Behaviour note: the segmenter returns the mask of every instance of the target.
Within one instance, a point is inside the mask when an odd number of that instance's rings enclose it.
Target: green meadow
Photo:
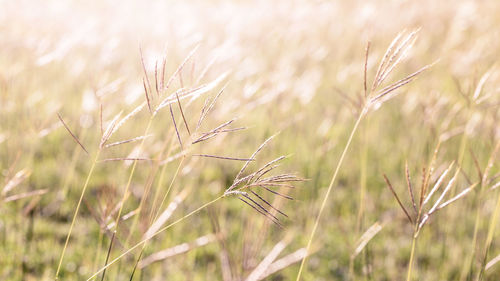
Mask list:
[[[0,1],[0,280],[315,280],[500,280],[500,69],[500,2],[494,0],[474,1],[380,1],[131,1]]]

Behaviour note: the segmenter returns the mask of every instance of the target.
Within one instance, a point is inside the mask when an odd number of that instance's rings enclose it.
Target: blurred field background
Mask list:
[[[151,107],[180,88],[193,89],[203,85],[207,90],[197,100],[183,99],[181,112],[177,102],[157,112],[142,146],[142,140],[102,149],[87,188],[60,269],[59,280],[86,280],[105,265],[116,215],[129,185],[109,261],[141,241],[151,225],[151,215],[158,211],[168,217],[163,227],[222,195],[245,162],[193,156],[197,153],[247,159],[267,138],[279,132],[249,165],[249,172],[282,155],[286,156],[277,173],[291,173],[308,181],[294,183],[295,189],[277,188],[295,199],[291,200],[266,192],[262,194],[290,218],[281,216],[282,229],[232,195],[224,197],[152,238],[143,249],[137,248],[107,269],[104,280],[169,280],[295,280],[320,206],[359,111],[363,85],[366,42],[371,42],[367,73],[370,85],[384,52],[398,32],[420,29],[415,45],[387,79],[395,82],[424,66],[440,60],[411,83],[396,90],[398,95],[368,113],[358,128],[327,202],[300,280],[406,280],[414,230],[381,176],[386,174],[407,209],[412,209],[406,188],[405,165],[407,161],[415,193],[420,189],[423,168],[435,170],[428,180],[433,184],[453,161],[446,183],[458,170],[455,182],[444,201],[477,182],[471,192],[432,216],[418,236],[411,280],[499,280],[500,231],[494,231],[498,221],[499,173],[500,109],[500,67],[500,2],[495,0],[473,1],[134,1],[3,1],[0,5],[0,280],[53,280],[75,210],[101,140],[101,118],[104,131],[120,111],[121,119],[145,101],[145,86],[149,91]],[[245,127],[245,130],[221,133],[212,139],[191,146],[187,156],[180,156],[179,137],[186,145],[190,137],[183,118],[194,131],[207,98],[213,99],[223,87],[223,92],[199,129],[203,133],[234,118],[231,128]],[[144,136],[151,116],[146,105],[115,132],[108,143]],[[165,80],[173,76],[169,89],[155,92],[155,74],[160,72],[165,58]],[[87,154],[65,129],[57,113],[87,150]],[[125,157],[150,159],[137,161],[101,161]],[[155,191],[159,199],[167,194],[161,209],[156,211]],[[170,117],[175,116],[178,134]],[[432,161],[437,144],[440,149]]]

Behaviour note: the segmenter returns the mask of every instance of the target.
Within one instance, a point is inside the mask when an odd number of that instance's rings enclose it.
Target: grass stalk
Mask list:
[[[365,123],[365,126],[362,126],[361,149],[362,152],[360,162],[361,166],[360,171],[360,183],[359,198],[357,218],[356,222],[355,237],[359,237],[359,235],[363,226],[363,222],[365,205],[364,205],[367,181],[367,159],[368,149],[366,140],[367,134],[367,129],[368,127]],[[349,263],[349,280],[355,280],[354,263],[356,255],[351,255]]]
[[[175,180],[177,177],[184,161],[185,157],[186,156],[183,156],[177,168],[173,178],[172,179],[166,192],[154,216],[155,217],[151,217],[150,224],[152,224],[157,219],[163,205],[171,190]],[[142,247],[139,255],[137,259],[136,260],[130,279],[132,280],[134,274],[136,270],[138,263],[139,263],[145,249],[147,245],[147,241],[142,244]],[[155,210],[152,210],[152,215],[154,211]],[[158,188],[160,187],[159,185]]]
[[[121,215],[125,202],[128,197],[128,195],[131,183],[137,164],[138,160],[136,159],[135,159],[132,165],[132,167],[130,171],[127,183],[122,197],[120,202],[120,206],[119,210],[115,219],[115,231],[114,233],[118,232]],[[151,115],[148,123],[146,127],[145,131],[143,135],[147,135],[152,124],[155,115]],[[108,256],[106,260],[107,263],[107,261],[111,252],[112,252],[113,244],[113,239],[110,243],[110,246],[108,252]],[[139,146],[138,151],[141,152],[145,141],[145,138],[143,138]],[[127,245],[127,243],[125,243],[125,248]],[[130,233],[133,231],[131,228]],[[115,273],[119,275],[119,272]]]
[[[349,137],[342,153],[336,167],[332,177],[326,193],[324,197],[318,214],[316,217],[314,225],[312,230],[309,236],[308,242],[306,248],[306,254],[302,260],[300,266],[296,279],[298,281],[300,280],[308,254],[309,254],[311,246],[323,212],[330,194],[333,188],[333,184],[334,184],[343,162],[346,155],[352,142],[354,136],[358,128],[361,121],[365,115],[367,107],[365,107],[360,113],[352,129]]]
[[[128,196],[128,194],[133,176],[134,175],[138,160],[134,160],[128,179],[123,196],[122,197],[119,210],[115,220],[115,229],[118,230],[120,218],[122,213],[125,202]],[[155,115],[152,115],[146,127],[144,135],[147,135],[152,124],[153,119]],[[142,139],[138,149],[138,151],[141,151],[144,143],[146,139]]]
[[[481,215],[480,217],[481,206],[480,202],[484,199],[484,192],[488,185],[488,180],[489,170],[500,147],[500,143],[497,143],[493,152],[489,159],[484,171],[484,175],[480,170],[481,170],[478,166],[478,175],[480,179],[480,189],[474,200],[475,205],[473,205],[476,209],[475,222],[472,242],[471,245],[470,253],[464,262],[463,269],[461,273],[460,280],[464,280],[466,278],[470,278],[473,274],[473,263],[476,256],[476,252],[477,240],[479,230],[481,222]],[[486,266],[486,261],[484,261],[480,270],[479,275],[484,269],[485,264]],[[491,223],[490,226],[491,229]]]
[[[89,171],[86,180],[82,189],[80,197],[76,207],[68,233],[66,237],[65,243],[59,260],[58,265],[55,276],[55,280],[58,280],[61,267],[71,234],[81,205],[84,195],[94,171],[97,162],[101,151],[101,149],[99,149],[96,154]]]
[[[72,154],[72,158],[68,168],[67,171],[68,171],[66,176],[65,176],[63,185],[62,192],[61,200],[64,200],[66,198],[69,188],[69,186],[71,183],[75,173],[75,169],[77,162],[78,159],[82,151],[80,147],[76,146]],[[85,138],[87,130],[83,129],[80,138]]]
[[[472,272],[473,268],[474,257],[476,256],[476,249],[479,229],[481,221],[480,210],[481,210],[480,201],[482,197],[483,191],[483,184],[482,182],[478,194],[474,197],[476,197],[475,204],[476,204],[475,220],[472,241],[470,247],[469,255],[465,259],[462,269],[460,280],[463,280],[469,277]]]
[[[161,211],[161,209],[167,198],[180,171],[186,157],[185,154],[181,159],[178,166],[177,166],[176,170],[167,190],[161,201],[159,206],[158,207],[155,215],[151,221],[152,224],[158,217]]]
[[[215,203],[220,199],[224,197],[224,195],[222,195],[205,204],[191,212],[159,230],[150,236],[144,239],[130,248],[108,263],[100,269],[86,280],[89,281],[96,277],[99,274],[118,261],[122,258],[142,245],[154,237],[166,230],[181,222],[186,219],[199,212],[205,208]]]
[[[97,268],[100,258],[102,250],[102,246],[104,237],[104,231],[101,229],[100,228],[99,234],[98,241],[95,258],[92,268],[93,271],[97,270]]]
[[[417,238],[420,230],[419,227],[419,222],[421,221],[423,208],[423,204],[421,202],[417,213],[417,217],[415,221],[414,229],[412,237],[412,242],[410,256],[407,273],[407,276],[406,281],[410,281],[411,279],[412,273],[415,254],[416,248]],[[426,176],[424,175],[425,176],[421,192],[424,194],[426,187],[428,183],[428,179],[430,176],[430,174]],[[430,163],[434,162],[433,161],[432,159]],[[437,150],[438,148],[436,148],[436,152]],[[439,147],[439,143],[438,146]]]
[[[489,251],[491,246],[496,227],[497,221],[500,214],[500,193],[498,193],[497,198],[496,206],[494,211],[491,217],[488,230],[487,238],[485,244],[484,250],[484,254],[481,265],[481,268],[476,279],[478,281],[483,280],[484,278]]]
[[[418,227],[418,222],[417,225],[416,224],[414,234],[413,236],[409,262],[408,267],[407,276],[406,281],[410,281],[411,280],[413,265],[415,253],[416,243],[417,238],[415,234],[416,234],[416,230]]]
[[[105,263],[106,264],[108,263],[111,252],[114,242],[116,234],[116,230],[114,230],[112,235],[106,256]],[[101,281],[104,281],[104,277],[105,277],[106,270],[105,269],[102,273]]]
[[[125,245],[128,245],[130,239],[137,225],[139,219],[141,215],[145,200],[147,199],[151,186],[153,185],[154,179],[158,169],[159,161],[156,161],[152,173],[151,173],[149,181],[146,183],[145,192],[142,197],[138,208],[135,215],[128,235],[125,241]],[[165,149],[169,144],[172,138],[167,138],[160,154],[160,159],[161,159],[165,158],[162,156]],[[167,154],[166,157],[168,158],[170,154],[171,150],[169,149]],[[158,188],[160,187],[159,185]]]
[[[156,187],[155,193],[153,197],[152,204],[152,206],[150,216],[150,222],[152,222],[153,218],[153,214],[157,215],[156,214],[155,212],[156,206],[161,189],[161,188],[163,184],[168,164],[169,163],[165,163],[162,167],[161,169],[159,178]],[[172,128],[169,132],[170,137],[168,143],[169,141],[168,148],[169,146],[167,153],[167,158],[171,155],[173,148],[173,137],[172,132],[173,134],[173,130]]]

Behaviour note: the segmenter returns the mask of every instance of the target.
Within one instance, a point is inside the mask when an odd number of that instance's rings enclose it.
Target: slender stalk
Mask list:
[[[145,248],[146,242],[144,245],[143,243],[143,248],[142,248],[138,258],[137,259],[130,277],[129,281],[132,281],[138,266],[139,262],[142,257],[144,248]]]
[[[183,163],[185,158],[185,156],[183,156],[177,168],[173,178],[172,179],[166,193],[163,198],[161,203],[158,208],[154,217],[155,218],[151,217],[150,224],[152,224],[158,217],[160,213],[162,206],[168,195],[178,174]],[[147,240],[142,246],[140,253],[136,261],[131,278],[132,279],[134,274],[136,270],[136,268],[140,260],[147,245]],[[154,210],[152,210],[153,214]]]
[[[186,157],[185,155],[184,155],[178,165],[173,177],[165,194],[163,197],[161,202],[157,209],[156,213],[151,223],[155,221],[158,217],[161,211],[161,209],[173,186],[174,183],[180,171]]]
[[[160,176],[156,185],[156,189],[155,193],[153,197],[153,204],[151,208],[151,211],[149,215],[149,221],[152,222],[153,218],[153,214],[155,214],[156,206],[158,200],[158,196],[160,196],[161,186],[162,188],[165,177],[165,174],[167,170],[168,163],[165,163],[161,169]],[[167,153],[167,157],[171,153],[173,145],[173,142],[171,142],[170,143],[169,148]],[[170,138],[170,141],[173,139],[174,138]]]
[[[467,146],[467,134],[465,131],[462,135],[460,142],[458,159],[457,164],[462,165],[465,153]],[[467,122],[465,127],[467,128],[468,124]]]
[[[95,277],[110,266],[118,261],[125,256],[154,237],[166,230],[197,213],[212,204],[216,202],[220,199],[225,195],[221,195],[215,199],[205,204],[193,211],[184,216],[170,224],[159,230],[157,232],[141,241],[132,247],[127,250],[100,269],[87,279],[87,281],[89,281]]]
[[[474,227],[473,238],[471,244],[471,248],[468,255],[464,260],[463,269],[459,280],[464,280],[469,274],[473,267],[473,263],[476,252],[477,238],[480,226],[481,220],[480,211],[481,207],[480,201],[483,196],[484,183],[481,181],[479,192],[475,198],[476,200],[474,201],[476,210],[475,222]],[[465,153],[467,146],[467,129],[469,125],[472,115],[472,110],[469,104],[467,108],[467,120],[463,134],[460,143],[460,147],[458,159],[458,165],[462,166]],[[455,188],[453,188],[451,192],[452,196],[455,195]]]
[[[465,125],[464,131],[461,138],[460,143],[458,158],[457,165],[458,163],[461,167],[462,166],[465,153],[465,152],[467,148],[467,139],[468,141],[467,135],[467,131],[472,119],[472,110],[470,106],[467,106],[467,110],[466,114],[467,116],[467,120],[468,120]],[[455,187],[452,191],[451,195],[455,195]]]
[[[497,198],[496,206],[493,214],[492,214],[488,230],[487,238],[485,244],[485,249],[480,271],[479,272],[476,280],[479,281],[484,279],[484,278],[489,250],[491,246],[498,218],[500,214],[500,193],[498,193]]]
[[[131,183],[137,164],[138,160],[134,160],[129,176],[125,189],[125,190],[120,203],[120,207],[117,215],[115,221],[115,229],[118,230],[119,223],[124,204],[127,198]],[[151,126],[153,119],[154,115],[152,115],[145,130],[144,136],[145,135],[147,135]],[[144,143],[146,139],[142,139],[140,144],[139,147],[138,151],[141,151]]]
[[[356,233],[359,234],[363,226],[363,217],[365,208],[364,201],[366,192],[367,180],[367,167],[368,147],[366,142],[367,132],[367,126],[363,126],[362,140],[361,147],[362,153],[361,158],[360,181],[360,192],[358,212],[357,218],[356,229]],[[367,124],[369,120],[367,119]]]
[[[30,212],[29,210],[28,228],[26,232],[25,239],[25,245],[23,255],[23,260],[21,263],[21,276],[22,280],[26,280],[27,265],[28,257],[32,242],[33,242],[34,230],[34,211],[33,208]]]
[[[409,262],[406,281],[410,281],[412,273],[414,256],[415,256],[415,251],[417,240],[418,235],[421,229],[419,229],[419,222],[421,221],[423,210],[423,196],[425,193],[430,175],[430,170],[428,175],[424,174],[424,179],[422,183],[421,192],[421,198],[418,209],[417,216],[415,220],[414,230],[413,232],[411,249]],[[435,155],[431,158],[430,162],[429,167],[431,167],[435,157],[436,153],[433,154]],[[438,147],[435,151],[439,148],[440,143],[438,143]]]
[[[415,252],[415,249],[417,237],[414,234],[413,236],[411,250],[409,263],[408,268],[406,281],[410,281],[411,279],[412,269]],[[417,228],[418,226],[418,222],[416,227]],[[415,232],[413,233],[416,233],[416,229]]]
[[[61,200],[65,200],[68,190],[69,190],[69,186],[74,176],[76,170],[75,167],[82,150],[79,146],[76,146],[72,154],[72,158],[64,180],[61,196]],[[88,130],[84,129],[81,134],[79,138],[84,139],[87,131]]]
[[[336,179],[348,150],[359,125],[365,114],[367,110],[366,106],[360,113],[353,127],[347,142],[342,153],[335,169],[334,173],[332,177],[326,193],[324,197],[318,214],[316,217],[315,222],[308,241],[306,248],[306,254],[302,260],[296,280],[299,281],[308,255],[309,254],[311,245],[315,234],[319,224],[319,222],[327,202],[329,196],[333,188],[333,185]]]
[[[362,128],[361,149],[362,153],[360,162],[361,166],[360,171],[360,185],[358,211],[356,225],[355,233],[355,237],[358,237],[361,231],[364,212],[364,201],[366,191],[367,169],[367,153],[368,151],[366,142],[367,130],[368,127],[366,123]],[[356,255],[351,255],[349,263],[349,280],[355,280],[354,265]]]
[[[114,230],[112,235],[110,243],[106,257],[105,262],[105,264],[107,264],[109,259],[114,242],[116,234],[116,230]],[[102,273],[101,281],[104,281],[104,277],[105,277],[106,270],[105,269]]]
[[[154,222],[158,217],[161,211],[162,206],[170,193],[175,181],[177,178],[186,158],[186,154],[184,153],[164,196],[163,197],[161,202],[156,211],[155,210],[157,199],[162,185],[167,164],[164,165],[160,173],[160,178],[158,182],[157,189],[154,196],[152,209],[150,216],[150,224]],[[138,216],[142,210],[143,200],[141,200],[138,213],[135,219],[130,232],[126,240],[125,244],[127,245],[132,232],[135,228],[137,221]],[[184,113],[181,106],[179,97],[176,93],[177,100],[182,117],[189,135],[191,135]],[[168,146],[167,159],[172,151],[173,145],[173,135],[168,134],[172,136],[166,142],[164,148]],[[172,110],[172,108],[170,105],[170,111],[174,125],[175,131],[178,138],[181,149],[183,149],[182,142],[179,135]],[[136,261],[134,269],[131,277],[132,279],[135,272],[136,267],[139,262],[147,243],[144,243],[142,247],[138,258]],[[172,128],[171,130],[168,132],[172,132]]]
[[[483,192],[483,184],[482,182],[478,193],[475,197],[476,208],[475,221],[472,241],[470,247],[469,255],[465,258],[463,268],[461,275],[460,280],[465,280],[466,276],[470,274],[473,267],[473,263],[476,252],[476,248],[480,222],[481,221],[480,212],[481,209],[480,202]]]
[[[414,256],[415,256],[415,250],[417,241],[417,237],[420,230],[419,227],[419,222],[421,221],[423,205],[421,202],[420,205],[418,209],[417,217],[415,221],[414,229],[412,239],[412,243],[409,262],[406,281],[410,281],[412,273]],[[422,193],[425,189],[425,184],[426,186],[425,180],[422,187]],[[432,159],[431,162],[432,164]]]
[[[104,236],[104,231],[101,229],[100,228],[99,234],[97,248],[94,263],[92,267],[93,272],[94,271],[98,269],[97,268],[100,258],[102,249],[102,245]]]
[[[154,196],[153,195],[152,206],[150,216],[150,223],[153,219],[153,215],[155,212],[156,206],[158,199],[159,194],[164,181],[165,174],[167,169],[168,163],[165,163],[162,168],[160,174],[160,176],[158,180],[156,190]],[[172,136],[169,139],[169,148],[167,152],[167,159],[170,154],[171,154],[173,147],[173,137],[172,132],[173,134],[173,128],[171,128],[168,134]]]
[[[157,161],[149,178],[148,183],[147,181],[144,194],[142,197],[138,208],[135,215],[128,235],[125,241],[125,245],[129,245],[128,244],[133,233],[138,223],[138,219],[140,218],[143,207],[154,181],[155,176],[158,170],[158,166],[161,162]],[[163,154],[170,141],[173,138],[168,138],[166,139],[164,144],[162,150],[160,154],[160,159],[164,159]],[[168,158],[171,150],[169,149],[167,154],[166,157]]]
[[[68,244],[71,235],[81,204],[83,197],[88,186],[89,182],[94,170],[101,151],[101,149],[99,149],[96,154],[89,171],[85,182],[75,211],[73,217],[65,242],[59,261],[55,276],[55,280],[58,280],[59,275],[61,267],[64,257]]]
[[[115,233],[117,232],[119,228],[119,224],[124,205],[127,198],[133,176],[134,175],[138,160],[134,160],[128,179],[120,204],[120,207],[117,215],[115,219]],[[151,116],[147,125],[145,131],[143,135],[147,135],[152,124],[155,115],[151,115]],[[145,141],[145,138],[143,138],[140,143],[138,151],[141,152]],[[113,245],[113,241],[112,239],[108,252],[108,257],[112,251]],[[130,232],[134,231],[131,228]],[[127,243],[125,243],[125,246],[127,246]]]

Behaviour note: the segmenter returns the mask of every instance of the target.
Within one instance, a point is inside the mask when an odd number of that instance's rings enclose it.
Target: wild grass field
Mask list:
[[[500,280],[500,65],[500,2],[495,0],[285,1],[76,1],[0,1],[0,280]]]

